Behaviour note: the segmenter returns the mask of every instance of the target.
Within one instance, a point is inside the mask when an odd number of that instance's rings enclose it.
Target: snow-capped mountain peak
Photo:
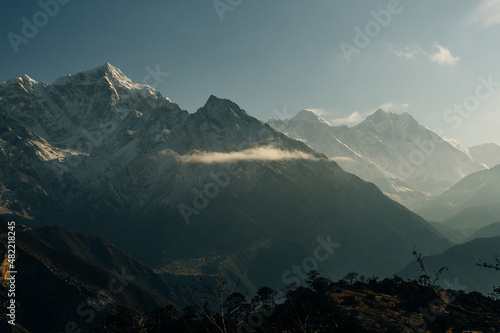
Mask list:
[[[368,122],[372,122],[376,124],[384,122],[393,123],[397,122],[402,123],[407,123],[411,122],[418,123],[410,114],[406,113],[399,114],[386,111],[380,108],[379,108],[365,119],[362,123]]]
[[[22,83],[20,84],[30,83],[37,84],[38,82],[27,75],[25,73],[23,76],[19,77],[6,81],[0,83],[0,85],[10,85],[17,84]]]
[[[99,67],[90,70],[86,70],[73,75],[73,73],[59,78],[54,81],[53,85],[58,86],[63,86],[69,84],[74,84],[82,86],[91,85],[104,85],[116,89],[139,90],[147,91],[147,92],[152,94],[156,91],[149,86],[140,84],[133,83],[122,71],[109,63],[107,63]]]
[[[19,87],[26,92],[33,92],[35,89],[35,87],[40,84],[35,80],[25,74],[21,77],[18,77],[14,79],[9,80],[5,82],[0,83],[0,87],[8,87],[12,86],[15,87]]]
[[[306,109],[301,111],[290,120],[293,121],[300,121],[315,122],[324,123],[330,125],[330,123],[326,121],[326,120],[322,118],[314,112]]]
[[[98,77],[101,76],[105,77],[110,83],[117,84],[123,86],[129,87],[134,85],[130,79],[126,76],[125,76],[121,70],[113,66],[108,62],[107,63],[93,70],[89,71],[88,75],[92,74]]]
[[[29,75],[24,74],[23,76],[19,78],[20,81],[25,82],[36,83],[34,84],[38,83],[37,81],[28,76]]]
[[[390,119],[392,114],[386,111],[381,108],[379,108],[369,116],[366,118],[374,121],[388,118]]]
[[[354,127],[363,130],[375,131],[381,133],[388,133],[389,130],[405,139],[409,132],[422,132],[423,126],[408,113],[398,114],[385,111],[380,108],[370,115],[362,122]]]

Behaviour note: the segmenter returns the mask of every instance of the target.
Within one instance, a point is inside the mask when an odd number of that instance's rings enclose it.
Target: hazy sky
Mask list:
[[[0,4],[0,82],[26,74],[36,80],[51,83],[59,76],[96,67],[108,62],[118,67],[135,82],[148,82],[191,113],[203,105],[211,94],[232,100],[253,116],[266,121],[272,117],[288,117],[305,108],[318,110],[326,120],[352,125],[380,106],[391,112],[407,112],[432,130],[440,129],[444,136],[454,138],[466,146],[487,142],[500,143],[500,42],[500,0],[416,0],[386,1],[318,0],[314,1],[232,0],[84,0],[58,0],[58,8],[53,7],[56,0],[3,0]],[[157,69],[167,74],[151,75]]]

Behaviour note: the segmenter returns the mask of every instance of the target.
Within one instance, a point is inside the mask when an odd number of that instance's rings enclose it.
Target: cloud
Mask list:
[[[436,53],[432,54],[430,58],[432,62],[436,62],[441,65],[450,65],[450,66],[454,65],[458,62],[459,58],[451,54],[450,50],[436,43],[435,42],[435,46],[440,50]]]
[[[411,44],[407,46],[400,50],[396,49],[391,45],[390,48],[391,52],[395,54],[398,57],[409,59],[422,59],[437,63],[442,66],[450,66],[454,65],[459,61],[459,57],[452,55],[449,49],[437,43],[433,44],[438,50],[437,52],[433,53],[426,52],[422,47],[417,44]]]
[[[388,102],[383,104],[378,107],[377,109],[382,109],[388,112],[395,111],[399,111],[403,109],[407,109],[409,106],[409,104],[407,103],[399,103],[391,101]]]
[[[397,111],[401,111],[409,107],[409,103],[402,103],[389,101],[370,111],[364,112],[355,111],[348,116],[344,118],[340,118],[336,119],[331,122],[334,125],[356,125],[364,120],[378,109],[382,109],[385,111],[390,112]]]
[[[310,111],[321,117],[322,116],[328,113],[327,112],[325,109],[319,108],[306,108],[308,109],[304,109]]]
[[[417,57],[420,55],[425,54],[425,52],[419,45],[415,44],[411,44],[409,45],[404,47],[403,50],[397,50],[392,47],[392,45],[391,44],[390,49],[396,56],[400,57],[403,57],[408,59],[412,59]]]
[[[332,157],[331,160],[336,161],[334,162],[345,164],[349,163],[350,164],[354,164],[355,162],[355,161],[353,158],[349,157],[336,156],[338,157]]]
[[[344,118],[339,118],[332,121],[332,124],[337,125],[354,125],[361,122],[362,121],[373,112],[368,112],[362,113],[355,111],[348,116]]]
[[[305,152],[294,150],[291,151],[279,149],[271,146],[264,146],[241,151],[225,152],[214,152],[196,151],[192,153],[184,155],[180,155],[171,151],[165,151],[164,154],[172,154],[176,160],[182,163],[202,163],[206,164],[221,163],[228,163],[242,161],[270,161],[293,160],[319,160],[319,158]]]
[[[471,17],[473,22],[480,25],[487,27],[496,25],[500,24],[500,1],[496,0],[483,0],[474,11]]]

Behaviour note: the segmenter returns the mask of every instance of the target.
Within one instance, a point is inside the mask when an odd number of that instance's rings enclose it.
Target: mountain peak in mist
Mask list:
[[[273,121],[268,124],[282,131],[292,138],[305,142],[314,149],[325,154],[328,158],[333,159],[344,169],[357,175],[367,181],[371,181],[388,193],[406,193],[400,198],[409,198],[411,202],[413,194],[408,195],[408,189],[421,192],[415,193],[415,197],[424,196],[428,193],[441,193],[466,175],[485,168],[482,164],[473,159],[458,143],[448,144],[443,139],[416,120],[408,113],[392,113],[379,108],[355,127],[330,126],[314,113],[310,111],[302,111],[290,121]],[[410,164],[408,162],[416,153],[424,156],[421,162]],[[443,156],[447,156],[444,163]]]
[[[388,112],[380,108],[370,115],[363,121],[354,127],[355,128],[367,130],[373,130],[377,132],[389,133],[387,129],[392,129],[391,134],[394,130],[404,137],[410,132],[418,133],[424,131],[424,127],[408,113],[404,113],[400,114]]]
[[[295,121],[301,121],[318,122],[330,124],[313,111],[305,109],[301,111],[290,120]]]
[[[384,110],[385,109],[379,108],[376,111],[371,114],[368,118],[377,118],[386,117],[390,117],[391,113]]]
[[[416,122],[416,121],[410,114],[406,113],[407,112],[401,114],[389,112],[381,108],[378,108],[378,109],[366,118],[363,122],[369,121],[373,121],[375,123],[388,120],[393,122],[399,120],[407,120],[405,121],[412,120]]]
[[[490,168],[500,164],[500,146],[494,143],[487,143],[472,147],[468,149],[469,152],[474,158],[488,166]]]

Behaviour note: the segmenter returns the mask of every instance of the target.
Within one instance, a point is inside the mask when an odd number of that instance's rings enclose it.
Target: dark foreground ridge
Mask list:
[[[17,223],[15,231],[17,256],[15,262],[17,268],[15,307],[16,325],[11,327],[6,311],[0,313],[0,332],[103,332],[157,333],[164,332],[415,332],[421,331],[436,332],[497,332],[500,328],[500,313],[499,288],[491,297],[475,292],[466,293],[459,290],[461,286],[456,284],[447,288],[438,288],[436,280],[425,273],[417,279],[387,278],[379,281],[377,277],[366,278],[354,272],[335,282],[319,276],[318,271],[309,271],[304,286],[289,286],[283,289],[262,287],[252,294],[242,292],[242,285],[229,283],[219,276],[204,276],[182,284],[170,293],[166,283],[146,267],[121,251],[105,240],[56,227],[29,228]],[[9,261],[7,255],[1,265],[0,302],[6,307],[12,298],[9,294]],[[0,234],[7,235],[9,231],[7,221],[0,218]],[[1,237],[0,248],[7,254],[8,237]],[[486,264],[485,270],[492,268],[498,271],[500,267]],[[420,256],[416,262],[423,264]],[[99,259],[91,255],[99,253]]]
[[[126,310],[104,319],[97,332],[266,332],[497,332],[500,328],[500,302],[475,292],[465,293],[459,290],[439,289],[424,279],[419,282],[404,280],[396,276],[379,281],[375,278],[367,279],[363,277],[358,278],[356,273],[348,274],[343,280],[333,282],[319,276],[315,271],[310,271],[306,286],[280,291],[265,287],[259,289],[256,296],[249,300],[241,293],[227,289],[227,284],[221,280],[215,281],[199,280],[197,286],[188,292],[192,296],[191,305],[180,311],[171,306],[159,309],[140,317],[141,321],[137,320]]]

